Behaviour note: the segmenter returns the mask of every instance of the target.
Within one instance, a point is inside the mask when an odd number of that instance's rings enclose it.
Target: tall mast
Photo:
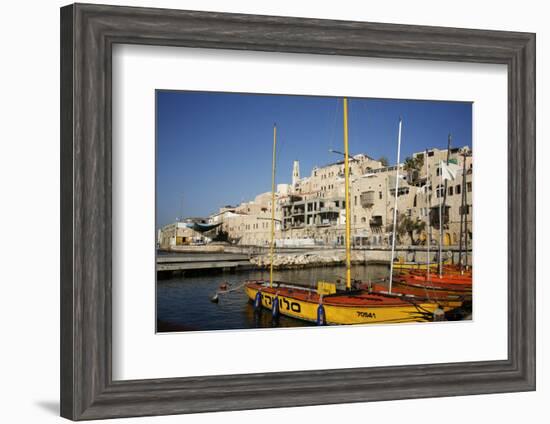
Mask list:
[[[440,178],[438,191],[440,199],[439,202],[439,242],[438,265],[438,269],[439,277],[442,278],[442,241],[443,223],[442,218],[442,204],[443,202],[441,198],[442,196],[443,184],[443,180],[442,176],[443,172],[443,161],[440,160],[440,170],[439,174]]]
[[[393,219],[392,245],[391,256],[390,268],[389,291],[390,295],[392,291],[393,269],[393,265],[395,254],[396,229],[397,219],[397,205],[398,199],[399,177],[400,151],[401,142],[402,126],[402,121],[401,116],[399,120],[398,140],[397,155],[396,176],[395,193],[395,197]]]
[[[460,221],[460,236],[459,259],[459,265],[462,274],[464,269],[464,268],[467,263],[467,254],[464,255],[466,260],[463,259],[463,251],[462,246],[463,238],[464,236],[464,249],[467,253],[467,215],[465,214],[466,210],[466,153],[463,151],[462,155],[463,159],[462,186],[461,196]]]
[[[430,257],[431,237],[430,216],[431,208],[431,204],[429,190],[431,188],[429,184],[428,156],[428,151],[427,148],[425,152],[425,156],[426,180],[425,193],[426,207],[427,235],[427,280],[430,281]]]
[[[276,140],[277,128],[275,123],[273,129],[273,141],[272,164],[272,190],[271,213],[271,230],[270,253],[270,288],[273,284],[273,262],[274,250],[275,216],[275,187],[276,153]]]
[[[343,98],[343,109],[344,153],[345,189],[345,202],[346,224],[346,287],[349,291],[351,288],[351,244],[350,240],[351,236],[350,210],[349,193],[349,163],[348,128],[348,105],[347,98]]]
[[[439,243],[440,247],[439,252],[439,264],[438,269],[439,275],[441,278],[443,269],[442,268],[442,246],[441,248],[443,237],[443,222],[441,221],[442,215],[442,210],[443,208],[443,213],[447,212],[445,211],[447,192],[448,184],[447,179],[445,179],[443,191],[443,197],[442,202],[440,199],[440,209],[439,213],[440,217],[440,224]],[[446,165],[449,165],[450,154],[451,142],[452,138],[451,134],[448,134],[447,156],[446,161]],[[442,169],[440,169],[440,177],[442,174]],[[441,190],[440,193],[441,196]]]

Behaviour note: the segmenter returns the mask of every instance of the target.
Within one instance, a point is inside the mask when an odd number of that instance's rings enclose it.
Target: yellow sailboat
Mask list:
[[[318,282],[316,289],[301,287],[273,281],[273,271],[275,187],[276,125],[273,132],[272,200],[271,238],[270,253],[271,254],[269,281],[250,281],[245,284],[245,290],[248,297],[253,303],[256,310],[266,309],[271,310],[274,317],[280,314],[302,320],[314,322],[320,325],[335,324],[395,323],[429,321],[440,316],[447,310],[451,309],[450,305],[441,305],[436,302],[423,300],[411,295],[393,292],[391,285],[392,279],[390,274],[389,290],[384,293],[376,292],[357,286],[352,288],[351,269],[351,242],[349,184],[348,116],[348,103],[345,97],[343,103],[344,137],[344,157],[346,226],[346,290],[338,290],[336,284],[331,282]],[[398,146],[400,146],[402,123],[400,119],[399,128]]]
[[[432,270],[437,270],[439,265],[438,263],[431,264],[420,262],[412,262],[398,261],[394,262],[393,269],[414,270],[427,270],[428,268]],[[443,265],[448,265],[452,263],[448,260],[443,262]]]

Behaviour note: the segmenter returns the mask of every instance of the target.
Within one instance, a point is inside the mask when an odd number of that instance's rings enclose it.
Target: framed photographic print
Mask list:
[[[61,415],[76,420],[535,390],[535,170],[535,35],[522,33],[78,4],[61,8]]]

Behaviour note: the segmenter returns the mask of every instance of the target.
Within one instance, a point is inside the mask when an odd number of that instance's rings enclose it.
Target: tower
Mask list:
[[[299,161],[297,160],[295,160],[293,164],[292,183],[293,187],[294,186],[299,182],[300,178]]]

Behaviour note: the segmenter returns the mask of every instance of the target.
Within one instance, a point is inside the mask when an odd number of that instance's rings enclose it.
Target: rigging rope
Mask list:
[[[235,287],[230,288],[226,290],[218,290],[211,299],[211,301],[216,302],[218,301],[218,296],[221,294],[226,294],[239,290],[243,287],[248,283],[248,281],[244,281],[243,283]]]

